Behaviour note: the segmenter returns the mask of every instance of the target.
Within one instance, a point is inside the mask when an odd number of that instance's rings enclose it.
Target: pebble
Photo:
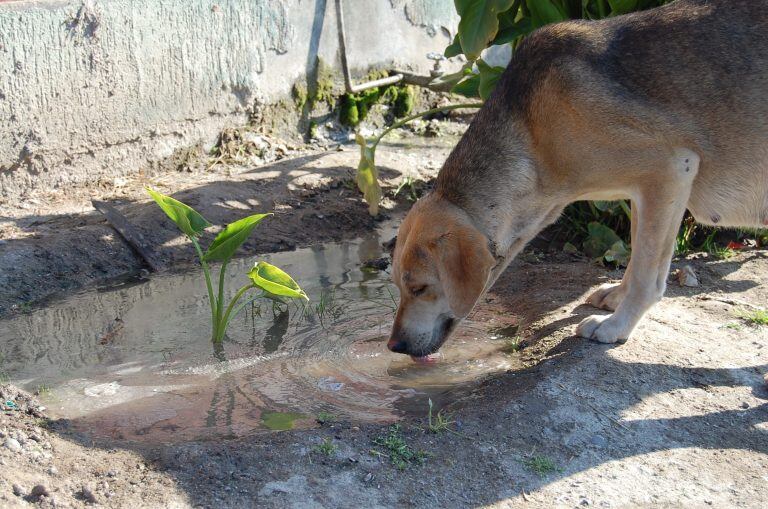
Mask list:
[[[698,279],[693,269],[690,265],[684,265],[677,273],[677,278],[680,286],[689,287],[698,287],[699,283]]]
[[[32,489],[30,493],[30,499],[37,500],[42,497],[49,497],[50,493],[46,486],[40,484],[36,484]]]
[[[55,466],[51,466],[50,468],[49,466],[48,473],[51,475],[56,475],[60,472],[58,470]]]
[[[19,496],[19,497],[24,496],[24,492],[23,488],[19,485],[15,483],[12,486],[12,490],[14,495]]]
[[[599,435],[595,435],[591,438],[591,442],[594,446],[599,447],[604,447],[607,445],[607,441],[604,436]]]
[[[18,440],[14,438],[8,437],[5,441],[4,446],[10,450],[11,451],[17,453],[22,451],[22,447]]]
[[[87,486],[83,486],[81,489],[81,494],[83,498],[86,502],[94,504],[97,502],[97,498],[93,491]]]

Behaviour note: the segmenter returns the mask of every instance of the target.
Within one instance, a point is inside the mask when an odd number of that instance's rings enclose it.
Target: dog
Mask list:
[[[577,335],[603,343],[626,342],[645,313],[663,296],[679,225],[687,208],[699,223],[721,226],[766,227],[768,218],[768,0],[678,0],[659,8],[597,21],[570,21],[541,27],[522,41],[494,90],[442,167],[433,191],[416,203],[401,225],[393,255],[392,276],[401,298],[388,345],[389,349],[424,361],[434,354],[512,260],[535,235],[558,218],[567,204],[580,200],[631,199],[631,260],[620,284],[602,286],[589,297],[587,303],[614,313],[587,317],[578,325]]]

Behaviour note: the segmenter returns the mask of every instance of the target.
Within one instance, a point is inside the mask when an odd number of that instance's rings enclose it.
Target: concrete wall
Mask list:
[[[222,126],[244,122],[246,111],[256,102],[269,103],[287,97],[294,82],[303,79],[319,57],[339,68],[335,6],[333,0],[87,0],[0,3],[0,200],[11,205],[38,191],[134,172],[181,147],[211,139]],[[390,64],[426,72],[430,66],[425,53],[444,50],[458,21],[450,0],[344,0],[349,63],[359,69]]]

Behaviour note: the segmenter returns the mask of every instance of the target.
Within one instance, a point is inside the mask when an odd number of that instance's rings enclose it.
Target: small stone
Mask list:
[[[81,495],[84,500],[89,503],[94,504],[97,502],[97,498],[92,489],[87,486],[83,486],[81,489]]]
[[[676,276],[680,285],[686,287],[698,287],[699,283],[698,279],[693,269],[690,265],[686,265],[678,270]]]
[[[23,488],[19,485],[15,483],[12,486],[12,490],[14,495],[19,496],[19,497],[24,496],[25,492]]]
[[[116,471],[114,470],[109,470],[106,475],[109,477],[113,477],[113,478],[117,476],[118,475]]]
[[[750,408],[750,407],[749,403],[745,402],[743,402],[741,403],[741,407],[742,409],[746,409]]]
[[[47,472],[51,475],[56,475],[59,473],[58,469],[54,466],[52,466],[48,468]]]
[[[371,482],[373,479],[373,474],[369,472],[370,473],[367,473],[364,479],[365,482]]]
[[[605,447],[607,444],[607,440],[601,435],[595,435],[591,438],[591,442],[594,446],[599,447]]]
[[[43,497],[49,497],[50,493],[46,486],[42,485],[43,484],[38,484],[33,487],[30,493],[30,498],[35,501]]]
[[[12,452],[17,453],[22,451],[22,447],[18,440],[15,439],[15,438],[7,437],[4,443],[4,446],[10,450]]]

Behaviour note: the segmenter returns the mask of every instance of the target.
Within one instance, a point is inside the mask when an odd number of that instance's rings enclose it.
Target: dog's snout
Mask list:
[[[389,350],[395,353],[399,353],[403,354],[407,352],[407,342],[393,338],[388,341],[387,346]]]

